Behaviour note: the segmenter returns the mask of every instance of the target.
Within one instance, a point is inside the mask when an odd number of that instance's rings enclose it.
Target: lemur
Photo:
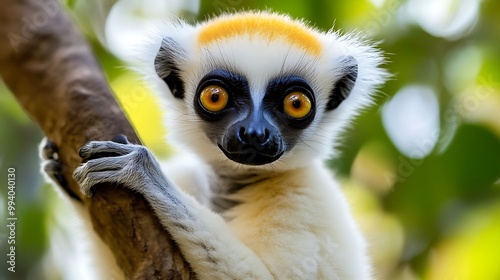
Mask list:
[[[323,162],[336,154],[334,147],[343,131],[361,110],[372,103],[374,93],[388,77],[381,65],[385,62],[382,53],[359,35],[352,34],[342,35],[335,31],[322,32],[288,16],[270,12],[246,11],[232,14],[224,14],[194,25],[179,21],[163,25],[142,53],[144,64],[143,73],[154,80],[155,90],[166,103],[166,124],[172,143],[177,143],[178,151],[186,151],[162,166],[147,147],[129,143],[123,136],[110,141],[92,141],[81,148],[80,155],[85,161],[74,171],[74,177],[87,197],[100,190],[91,187],[102,182],[118,183],[143,195],[151,206],[163,227],[170,233],[199,279],[345,279],[360,280],[373,278],[364,240],[353,219],[339,185]],[[51,173],[50,162],[54,157],[46,157],[46,172]]]

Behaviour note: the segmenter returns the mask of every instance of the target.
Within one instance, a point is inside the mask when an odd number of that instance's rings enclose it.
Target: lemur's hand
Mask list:
[[[96,184],[106,182],[117,183],[142,194],[154,211],[163,227],[174,237],[182,252],[198,275],[203,275],[204,279],[273,279],[272,275],[260,258],[233,235],[221,217],[201,205],[169,182],[162,172],[151,152],[143,146],[131,144],[123,137],[115,137],[113,141],[92,141],[83,146],[78,152],[85,162],[75,170],[73,175],[76,181],[80,184],[81,190],[87,197],[92,195],[91,188]]]
[[[65,179],[62,174],[63,166],[59,158],[59,153],[58,148],[55,143],[48,139],[49,138],[44,137],[39,147],[40,151],[40,156],[42,163],[42,168],[45,173],[54,182],[61,187],[67,189],[67,183]]]
[[[153,155],[146,147],[139,145],[131,144],[125,136],[121,135],[114,138],[110,141],[92,141],[80,148],[79,153],[84,162],[77,168],[73,174],[74,179],[79,183],[81,191],[88,197],[92,196],[92,187],[97,184],[105,182],[120,184],[130,189],[141,192],[148,188],[166,188],[167,182],[156,160]]]

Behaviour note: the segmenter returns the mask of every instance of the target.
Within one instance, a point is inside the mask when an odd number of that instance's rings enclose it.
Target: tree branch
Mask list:
[[[91,50],[57,1],[53,0],[3,0],[0,12],[0,74],[7,85],[30,116],[37,122],[47,136],[58,146],[60,158],[63,164],[63,175],[67,182],[66,191],[78,198],[89,211],[95,230],[109,246],[114,254],[119,265],[128,279],[190,279],[194,276],[175,244],[161,226],[143,197],[128,190],[107,184],[100,186],[92,199],[88,199],[79,192],[79,188],[72,178],[73,170],[81,161],[77,153],[79,147],[91,140],[108,140],[119,134],[125,134],[131,142],[139,143],[139,139],[114,98],[101,70],[92,54]]]

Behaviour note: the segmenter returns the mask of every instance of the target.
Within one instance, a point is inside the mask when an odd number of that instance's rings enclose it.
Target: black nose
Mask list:
[[[263,114],[255,114],[229,127],[225,133],[219,147],[229,159],[239,163],[250,165],[261,165],[270,163],[279,159],[284,154],[284,149],[283,140],[279,129],[264,118]]]
[[[238,132],[238,138],[241,143],[256,147],[261,147],[267,145],[270,140],[270,133],[268,129],[266,128],[261,127],[255,128],[251,126],[246,128],[245,127],[241,127]]]

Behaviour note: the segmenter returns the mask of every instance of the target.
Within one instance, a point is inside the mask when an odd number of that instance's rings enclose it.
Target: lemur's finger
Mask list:
[[[49,160],[59,160],[58,149],[57,145],[49,139],[46,137],[44,137],[40,146],[40,154],[42,159]]]
[[[97,158],[108,157],[113,157],[128,154],[136,148],[132,145],[128,144],[124,144],[111,141],[91,141],[80,148],[79,153],[80,157],[85,160],[89,160]]]
[[[92,191],[92,187],[100,183],[109,182],[114,182],[112,183],[118,182],[119,176],[118,172],[114,171],[101,171],[99,172],[94,172],[90,173],[85,177],[79,179],[81,180],[77,180],[80,186],[80,191],[85,195],[88,197],[91,197],[93,193]]]
[[[108,157],[92,159],[78,167],[73,173],[73,177],[77,182],[82,180],[87,177],[89,173],[93,172],[110,171],[114,171],[122,169],[127,163],[127,159],[122,156],[118,156],[116,157]]]
[[[42,166],[43,170],[53,181],[58,183],[60,186],[65,187],[67,186],[67,183],[65,179],[62,174],[62,166],[61,162],[54,160],[46,160],[42,162]]]

